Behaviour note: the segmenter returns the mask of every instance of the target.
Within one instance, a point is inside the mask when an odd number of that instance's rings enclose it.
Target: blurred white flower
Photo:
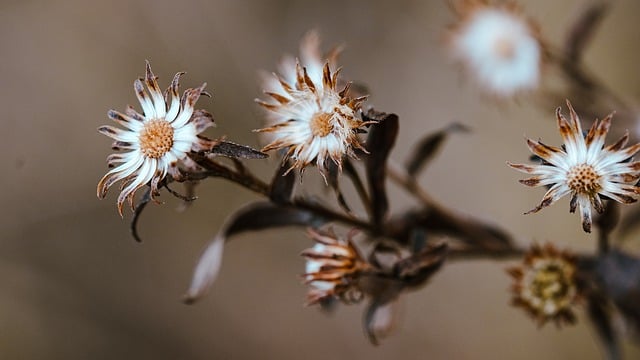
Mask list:
[[[513,168],[535,176],[519,181],[525,185],[534,187],[541,186],[550,186],[541,203],[527,213],[534,213],[552,204],[565,195],[571,195],[570,212],[574,212],[579,206],[584,232],[590,232],[592,221],[591,205],[600,213],[604,211],[601,196],[626,204],[637,202],[636,196],[640,193],[640,187],[634,185],[640,177],[640,162],[629,161],[640,149],[640,143],[624,149],[629,137],[628,132],[614,144],[604,147],[605,138],[609,130],[613,113],[600,121],[596,120],[585,137],[582,131],[580,119],[568,100],[567,105],[570,111],[569,121],[562,115],[560,107],[556,110],[557,124],[565,144],[562,148],[550,146],[538,141],[527,139],[527,143],[532,153],[544,160],[541,165],[508,164]]]
[[[467,0],[458,3],[456,8],[459,17],[458,22],[451,26],[448,41],[453,58],[464,65],[468,73],[475,78],[479,85],[490,93],[502,97],[511,96],[521,91],[534,89],[538,86],[541,75],[543,48],[538,35],[537,27],[525,18],[513,3],[498,5],[491,5],[484,1]]]
[[[113,149],[125,152],[112,154],[107,159],[108,165],[113,168],[99,181],[97,188],[97,196],[101,199],[105,197],[108,190],[116,181],[124,180],[117,201],[118,211],[122,217],[122,210],[125,200],[133,207],[133,198],[137,190],[150,183],[152,197],[158,194],[158,186],[168,173],[175,179],[180,179],[179,161],[188,168],[198,167],[187,155],[191,151],[208,151],[216,142],[198,135],[213,124],[212,114],[202,110],[194,110],[195,103],[204,92],[205,83],[201,87],[185,90],[181,100],[178,92],[180,73],[176,74],[170,86],[163,96],[156,79],[147,61],[145,78],[135,80],[134,85],[135,92],[143,110],[143,115],[128,106],[124,113],[113,110],[108,110],[108,117],[127,129],[123,129],[106,125],[98,128],[99,132],[114,139]],[[142,79],[149,93],[145,90]],[[172,99],[169,105],[169,95]]]

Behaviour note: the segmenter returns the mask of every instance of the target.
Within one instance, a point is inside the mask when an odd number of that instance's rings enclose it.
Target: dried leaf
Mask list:
[[[280,206],[265,202],[259,202],[248,205],[234,213],[226,222],[199,259],[192,278],[191,284],[184,297],[184,302],[190,304],[202,297],[215,279],[220,269],[224,244],[231,236],[248,231],[254,231],[287,226],[305,226],[318,227],[326,220],[309,211],[290,207]]]
[[[406,167],[407,171],[411,176],[415,176],[420,170],[424,168],[435,155],[443,143],[450,134],[457,132],[466,132],[470,130],[464,124],[454,123],[441,130],[426,136],[419,142],[414,151],[408,158],[406,162]]]
[[[484,222],[460,215],[438,207],[433,206],[425,208],[407,211],[396,216],[387,223],[393,227],[389,229],[388,236],[404,244],[411,244],[413,233],[418,229],[422,229],[430,234],[445,235],[456,238],[472,246],[476,246],[486,249],[493,249],[496,251],[502,251],[513,249],[512,241],[510,236],[502,230]]]
[[[366,209],[370,209],[370,200],[365,187],[364,183],[361,178],[358,172],[350,159],[345,159],[343,166],[343,171],[346,176],[350,178],[352,183],[356,190],[363,204]]]
[[[268,154],[262,152],[258,150],[252,148],[248,146],[237,144],[229,141],[221,140],[206,154],[216,155],[239,159],[263,159],[268,157]]]
[[[277,204],[285,204],[290,202],[294,189],[296,177],[296,172],[287,170],[290,168],[290,161],[285,161],[277,170],[271,182],[269,197],[271,201]]]
[[[637,330],[640,330],[640,259],[616,250],[612,250],[603,256],[598,257],[594,271],[601,288],[607,295],[621,312],[627,322]]]
[[[369,153],[365,159],[365,166],[372,206],[373,224],[382,224],[382,223],[388,211],[388,202],[385,185],[386,175],[386,162],[397,137],[398,129],[398,116],[394,114],[386,114],[369,111],[365,117],[367,121],[374,120],[379,121],[371,126],[366,146]]]
[[[588,298],[587,311],[604,349],[606,355],[605,359],[613,360],[617,360],[622,358],[617,336],[611,323],[610,317],[610,313],[605,300],[596,296],[592,296]]]
[[[447,256],[449,246],[445,243],[440,244],[428,246],[418,253],[411,256],[396,263],[394,267],[394,273],[398,279],[402,279],[407,287],[423,286],[429,278],[441,267]]]
[[[567,38],[565,44],[565,55],[569,61],[580,62],[585,49],[587,45],[592,38],[601,22],[604,18],[610,8],[610,1],[591,1],[585,5],[571,25],[567,32]]]
[[[397,296],[392,299],[378,299],[374,298],[365,311],[363,320],[364,330],[367,337],[373,345],[379,345],[380,340],[390,335],[397,326],[398,306],[399,299]]]

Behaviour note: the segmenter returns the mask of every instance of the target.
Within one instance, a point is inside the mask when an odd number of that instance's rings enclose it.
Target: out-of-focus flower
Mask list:
[[[559,250],[547,243],[544,247],[534,244],[525,256],[522,264],[507,270],[515,281],[512,287],[513,296],[512,305],[524,308],[537,321],[540,326],[551,320],[559,326],[563,324],[573,324],[576,320],[572,308],[580,299],[577,283],[575,259],[571,254]]]
[[[124,129],[105,125],[98,128],[99,132],[114,139],[113,149],[125,152],[110,154],[107,159],[108,166],[113,167],[100,181],[97,187],[97,196],[101,199],[105,197],[108,190],[116,181],[124,180],[117,201],[118,211],[122,217],[123,202],[128,201],[132,207],[136,190],[150,183],[152,197],[157,196],[159,184],[168,174],[177,180],[181,179],[179,165],[192,170],[198,166],[186,155],[192,151],[207,151],[218,142],[198,135],[214,124],[212,115],[204,110],[194,110],[194,105],[202,94],[207,94],[204,90],[206,83],[197,88],[186,89],[181,99],[178,90],[180,76],[184,73],[177,73],[164,95],[158,86],[157,79],[147,61],[145,78],[134,80],[134,88],[144,114],[139,113],[130,106],[122,113],[115,110],[108,110],[108,117],[126,128]],[[149,93],[144,89],[145,84]]]
[[[326,53],[321,52],[321,39],[318,31],[312,30],[307,33],[303,38],[300,44],[299,53],[300,57],[297,59],[290,55],[284,55],[278,66],[278,74],[263,74],[262,79],[262,87],[265,92],[277,93],[279,94],[286,93],[286,88],[281,85],[281,79],[288,84],[295,84],[297,79],[297,73],[296,68],[298,63],[305,68],[310,79],[316,84],[322,84],[323,68],[325,63],[329,63],[331,72],[336,72],[338,57],[342,49],[341,45],[332,48]],[[282,119],[278,113],[269,113],[269,119],[278,122],[288,119]]]
[[[367,269],[368,265],[363,261],[353,245],[350,235],[346,240],[340,239],[332,232],[319,232],[310,228],[307,233],[315,241],[315,245],[311,248],[305,250],[300,254],[307,259],[304,280],[310,287],[307,298],[307,304],[311,305],[328,298],[335,297],[347,302],[359,301],[363,296],[357,285],[357,279],[360,272]]]
[[[497,5],[481,0],[461,0],[453,4],[458,17],[457,22],[450,26],[447,36],[447,42],[453,58],[464,65],[468,73],[477,80],[480,86],[489,92],[501,97],[507,97],[524,90],[530,90],[537,87],[540,79],[544,52],[537,26],[525,17],[515,3],[509,2]]]
[[[640,192],[640,188],[634,185],[640,177],[640,162],[629,161],[640,149],[640,143],[624,148],[628,141],[628,132],[614,144],[604,147],[605,139],[611,125],[612,113],[601,121],[596,120],[585,137],[582,131],[580,119],[568,100],[567,105],[570,111],[569,121],[561,113],[561,108],[556,109],[557,124],[565,145],[561,148],[546,145],[540,141],[527,139],[528,148],[544,162],[539,165],[529,165],[508,163],[510,167],[535,176],[519,181],[523,184],[531,187],[550,186],[540,204],[527,213],[534,213],[552,204],[565,195],[571,194],[570,210],[572,214],[579,206],[584,232],[590,232],[592,223],[591,205],[601,214],[604,210],[601,197],[612,199],[621,203],[629,204],[637,201],[636,197]]]
[[[270,142],[261,151],[287,149],[285,159],[291,159],[292,166],[287,170],[298,169],[302,171],[305,167],[314,162],[323,176],[327,177],[328,161],[332,161],[341,169],[343,156],[355,157],[354,147],[364,151],[357,134],[360,129],[371,123],[361,120],[359,111],[366,96],[355,98],[349,96],[349,82],[342,89],[338,90],[338,71],[331,71],[330,57],[321,67],[318,56],[317,45],[304,45],[307,67],[297,62],[293,65],[282,65],[283,76],[273,75],[279,84],[276,88],[272,83],[266,83],[267,89],[264,93],[272,99],[265,101],[255,100],[269,111],[268,120],[270,126],[256,131],[270,134]],[[290,74],[293,67],[293,76]]]

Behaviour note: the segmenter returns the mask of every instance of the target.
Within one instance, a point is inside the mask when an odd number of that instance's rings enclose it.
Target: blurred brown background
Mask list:
[[[144,73],[144,59],[149,59],[164,89],[176,71],[187,71],[182,88],[208,83],[214,99],[201,99],[198,105],[214,113],[218,126],[209,133],[254,146],[260,145],[251,130],[261,126],[261,112],[252,100],[261,94],[256,78],[258,69],[273,70],[282,53],[296,53],[300,37],[311,28],[319,29],[327,45],[344,42],[347,46],[341,58],[345,77],[366,83],[373,94],[368,104],[401,115],[400,139],[392,157],[402,160],[419,136],[456,120],[473,127],[474,133],[453,137],[422,179],[432,195],[450,207],[502,225],[522,243],[549,240],[580,251],[592,251],[596,239],[581,232],[578,217],[567,212],[567,199],[537,215],[521,216],[540,199],[544,191],[526,189],[516,182],[522,176],[504,165],[506,160],[521,161],[529,157],[522,134],[559,143],[551,109],[535,109],[526,100],[497,106],[479,93],[448,61],[439,41],[443,28],[453,19],[444,1],[230,1],[26,1],[4,0],[0,5],[2,139],[0,155],[5,172],[0,181],[3,210],[0,219],[0,353],[1,359],[376,359],[598,359],[602,355],[582,313],[579,325],[559,331],[550,324],[540,330],[520,311],[507,306],[509,281],[503,270],[505,263],[481,261],[448,264],[425,289],[404,298],[403,319],[397,332],[376,349],[361,334],[361,306],[341,307],[332,317],[302,306],[306,288],[298,283],[304,264],[298,253],[310,243],[301,230],[273,231],[239,237],[227,247],[221,276],[206,299],[190,307],[179,302],[201,250],[231,211],[257,197],[224,181],[210,180],[198,188],[200,199],[185,213],[175,211],[177,202],[163,192],[164,206],[149,206],[140,223],[143,244],[134,243],[128,231],[129,211],[122,221],[115,209],[116,187],[103,202],[95,197],[95,185],[105,171],[110,140],[96,132],[98,125],[107,124],[106,110],[137,104],[131,83]],[[587,52],[587,63],[608,83],[630,98],[640,96],[638,3],[630,0],[617,2]],[[525,1],[527,12],[540,21],[544,36],[558,44],[566,22],[581,2]],[[412,205],[408,197],[392,187],[395,210]],[[250,165],[266,178],[276,161]],[[638,347],[624,343],[629,359],[640,356]]]

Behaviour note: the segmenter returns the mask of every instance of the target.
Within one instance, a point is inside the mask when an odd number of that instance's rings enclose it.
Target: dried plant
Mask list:
[[[191,304],[203,296],[219,274],[225,243],[239,233],[291,226],[305,228],[314,245],[301,253],[307,262],[302,278],[309,288],[306,304],[329,307],[337,303],[350,304],[365,301],[364,332],[375,345],[394,328],[394,305],[401,296],[427,285],[447,261],[520,259],[521,264],[507,268],[513,279],[512,302],[533,317],[540,327],[550,320],[558,325],[575,323],[577,311],[585,310],[601,339],[607,359],[620,359],[619,334],[611,320],[619,314],[631,327],[640,328],[640,259],[618,248],[611,234],[619,225],[626,232],[640,222],[638,209],[620,222],[619,206],[637,201],[640,163],[632,160],[640,145],[625,147],[630,135],[619,129],[635,123],[634,107],[625,103],[586,70],[582,62],[582,52],[610,3],[592,2],[569,27],[566,42],[556,47],[544,39],[539,27],[514,2],[496,3],[477,0],[453,1],[456,22],[446,29],[445,43],[454,61],[463,65],[464,72],[476,80],[482,90],[503,102],[517,96],[541,104],[545,112],[567,98],[568,120],[558,107],[555,118],[565,144],[556,147],[531,138],[526,141],[538,164],[508,164],[513,168],[534,176],[522,181],[523,185],[548,187],[541,203],[528,213],[537,212],[569,194],[571,212],[579,209],[584,232],[598,231],[598,252],[582,255],[547,244],[526,250],[515,245],[514,238],[498,225],[471,217],[435,201],[420,184],[420,176],[450,135],[469,131],[466,126],[456,123],[417,139],[413,152],[400,164],[391,158],[399,126],[399,116],[365,107],[366,95],[339,76],[338,47],[322,55],[318,33],[309,33],[302,42],[300,60],[288,57],[280,64],[279,73],[262,79],[267,100],[256,100],[267,111],[265,127],[258,130],[266,144],[262,151],[221,139],[210,140],[200,134],[214,122],[211,113],[193,109],[205,86],[188,90],[179,98],[178,73],[163,96],[148,62],[144,79],[133,82],[143,113],[128,107],[124,114],[110,109],[107,116],[127,128],[101,127],[98,131],[114,139],[114,149],[126,151],[108,156],[109,171],[97,186],[100,199],[117,180],[124,182],[117,201],[119,213],[127,200],[135,210],[130,227],[135,240],[141,241],[135,227],[144,208],[163,189],[186,202],[193,201],[194,184],[210,178],[223,178],[255,193],[263,198],[232,213],[199,259],[184,301]],[[304,194],[296,189],[306,168],[316,166],[335,200],[321,198],[328,193]],[[417,200],[418,206],[391,213],[386,188],[392,182]],[[256,176],[243,160],[268,158],[267,151],[282,159],[269,181]],[[595,121],[586,134],[577,113],[587,118],[594,114],[606,114],[616,109],[618,121],[613,123],[611,115]],[[563,75],[565,90],[547,87],[543,78],[552,68]],[[342,190],[347,181],[355,188],[357,198],[348,201]],[[605,137],[610,130],[623,138],[605,148]],[[174,182],[186,184],[187,197],[169,188]],[[146,186],[145,194],[134,204],[135,191]]]

